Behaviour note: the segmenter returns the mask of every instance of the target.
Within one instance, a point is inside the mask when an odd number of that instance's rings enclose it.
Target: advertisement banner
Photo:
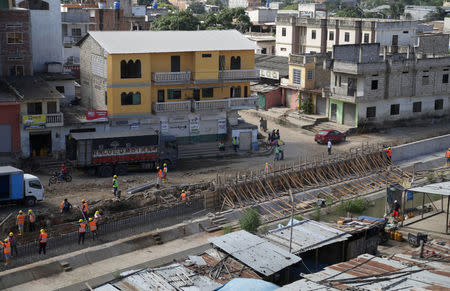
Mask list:
[[[200,133],[200,121],[199,117],[191,117],[189,120],[190,130],[190,134],[191,136],[195,135],[199,135]]]
[[[87,110],[86,113],[86,118],[87,120],[104,121],[108,121],[108,114],[106,110]]]
[[[224,120],[218,120],[218,134],[226,134],[227,132],[227,124],[226,119],[222,119]]]
[[[45,128],[46,122],[46,115],[24,115],[22,121],[24,128]]]

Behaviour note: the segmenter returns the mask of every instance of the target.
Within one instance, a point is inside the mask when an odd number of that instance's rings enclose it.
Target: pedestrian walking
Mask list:
[[[450,148],[448,148],[448,152],[447,150],[445,157],[446,155],[446,166],[449,167],[450,165]]]
[[[84,244],[86,229],[86,224],[83,219],[81,219],[79,220],[78,229],[78,243],[79,245],[81,241],[82,244]]]
[[[86,201],[84,200],[86,199],[82,199],[82,203],[80,207],[82,212],[86,219],[88,216],[88,205]]]
[[[48,240],[48,235],[43,228],[42,230],[41,228],[39,238],[39,255],[40,255],[42,251],[45,256],[46,253],[46,247]]]
[[[158,189],[159,189],[162,182],[163,175],[162,170],[158,165],[156,169],[157,171],[156,187]]]
[[[166,163],[164,163],[163,168],[163,183],[167,183],[168,181],[167,175],[168,173],[168,168]]]
[[[8,266],[11,262],[11,245],[8,239],[6,239],[2,242],[1,240],[0,243],[3,247],[3,250],[5,258],[5,266]]]
[[[332,143],[331,139],[329,139],[327,145],[328,151],[328,155],[331,155],[332,153]]]
[[[28,211],[28,221],[29,229],[28,227],[29,232],[33,232],[35,229],[35,216],[34,212],[30,209]]]
[[[13,232],[10,232],[8,237],[9,243],[10,241],[11,251],[11,255],[15,254],[16,256],[18,255],[17,246],[16,238],[14,236]]]
[[[232,141],[232,144],[235,152],[238,152],[239,148],[239,138],[236,136],[235,136]]]
[[[19,213],[16,218],[16,222],[18,229],[18,235],[21,236],[22,236],[24,231],[25,215],[23,215],[23,211],[21,210],[20,209]]]
[[[275,158],[276,160],[280,160],[281,156],[281,152],[280,147],[278,144],[278,142],[275,147]]]
[[[98,239],[97,226],[97,221],[95,219],[91,218],[89,218],[89,229],[92,234],[92,236],[93,240]]]
[[[70,212],[70,211],[72,207],[71,203],[69,203],[67,198],[66,198],[61,202],[60,207],[61,213],[66,213]]]
[[[113,178],[113,186],[112,184],[114,196],[117,197],[118,189],[119,183],[118,185],[117,175],[114,175]]]

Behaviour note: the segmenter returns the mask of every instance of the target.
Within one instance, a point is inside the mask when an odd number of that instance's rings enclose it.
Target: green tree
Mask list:
[[[205,12],[205,6],[203,2],[195,1],[196,2],[191,2],[189,5],[189,10],[190,10],[195,14],[204,14]]]
[[[430,12],[425,16],[425,20],[427,21],[444,20],[447,14],[445,10],[441,7],[437,7],[435,11],[431,12]]]
[[[399,17],[404,14],[404,4],[401,2],[394,2],[389,5],[390,6],[387,12],[391,17],[392,18],[397,19],[401,18]]]
[[[242,229],[251,232],[256,232],[258,228],[260,225],[260,214],[255,210],[250,208],[250,209],[245,210],[240,220],[240,225]]]
[[[216,16],[216,25],[218,29],[236,29],[242,32],[246,32],[251,25],[250,18],[245,13],[245,8],[233,8],[231,9],[225,9],[219,12]]]
[[[339,17],[347,17],[358,18],[362,18],[364,17],[364,13],[363,12],[359,7],[351,6],[349,7],[345,7],[344,9],[337,11],[336,15]]]
[[[298,3],[294,3],[283,7],[282,10],[298,10]]]
[[[194,16],[190,10],[185,10],[181,11],[175,11],[171,13],[167,13],[167,14],[158,18],[153,22],[151,26],[151,30],[197,30],[199,24],[199,20]]]

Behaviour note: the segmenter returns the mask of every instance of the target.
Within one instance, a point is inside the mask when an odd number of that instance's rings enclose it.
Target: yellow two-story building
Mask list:
[[[237,123],[237,119],[233,112],[240,109],[256,108],[257,98],[250,97],[250,82],[259,78],[258,72],[254,67],[254,44],[236,30],[223,30],[221,31],[91,31],[80,43],[81,82],[82,102],[87,108],[97,110],[107,110],[111,127],[138,129],[150,128],[165,134],[175,135],[180,140],[216,140],[223,137],[227,132],[227,126]]]

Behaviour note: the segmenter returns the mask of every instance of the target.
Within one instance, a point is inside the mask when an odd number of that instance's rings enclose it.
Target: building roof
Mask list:
[[[66,98],[62,94],[48,84],[44,79],[39,76],[27,76],[23,77],[11,77],[6,80],[12,88],[17,91],[17,93],[21,95],[24,100],[31,99],[61,99]]]
[[[77,79],[73,75],[66,73],[43,73],[39,75],[46,81],[60,81],[69,80],[73,80]]]
[[[7,84],[8,83],[0,79],[0,102],[16,102],[21,100],[21,96]]]
[[[290,284],[286,285],[281,288],[280,288],[275,291],[300,291],[298,290],[305,291],[335,291],[340,290],[335,288],[325,286],[311,281],[306,279],[301,279]]]
[[[239,32],[235,30],[207,30],[203,31],[90,31],[88,34],[102,47],[110,54],[158,53],[171,52],[215,51],[240,50],[254,50],[258,48],[256,45]]]
[[[279,71],[280,77],[284,77],[289,75],[289,57],[277,56],[269,55],[255,54],[255,68],[259,69],[275,71]]]
[[[410,266],[396,260],[392,259],[376,257],[368,254],[363,254],[354,259],[327,267],[322,271],[304,276],[306,279],[323,286],[333,287],[340,290],[352,290],[354,289],[363,290],[448,290],[448,277],[450,273],[447,271],[426,270],[417,266]],[[303,289],[301,285],[299,290],[309,290]]]
[[[431,194],[434,194],[446,196],[450,196],[450,182],[443,182],[439,183],[436,183],[418,187],[416,187],[408,189],[408,191],[415,192]]]
[[[292,253],[298,254],[324,246],[338,242],[347,240],[352,235],[337,229],[315,221],[306,219],[294,224],[293,226],[292,245]],[[265,236],[265,238],[275,244],[280,246],[284,249],[289,249],[290,239],[290,226],[279,228],[268,232]]]
[[[125,131],[121,130],[123,131],[118,131],[96,132],[89,132],[75,133],[71,133],[72,138],[76,139],[77,140],[94,139],[113,138],[128,137],[133,136],[146,136],[153,135],[157,134],[150,131],[146,130],[137,130]]]
[[[23,173],[23,171],[14,167],[10,166],[1,166],[0,169],[0,175],[8,174],[13,173]]]
[[[239,230],[241,231],[234,232],[218,237],[210,238],[209,241],[216,246],[261,274],[269,276],[289,266],[301,261],[300,257],[294,255],[283,249],[278,247],[271,243],[263,239],[244,230]]]

